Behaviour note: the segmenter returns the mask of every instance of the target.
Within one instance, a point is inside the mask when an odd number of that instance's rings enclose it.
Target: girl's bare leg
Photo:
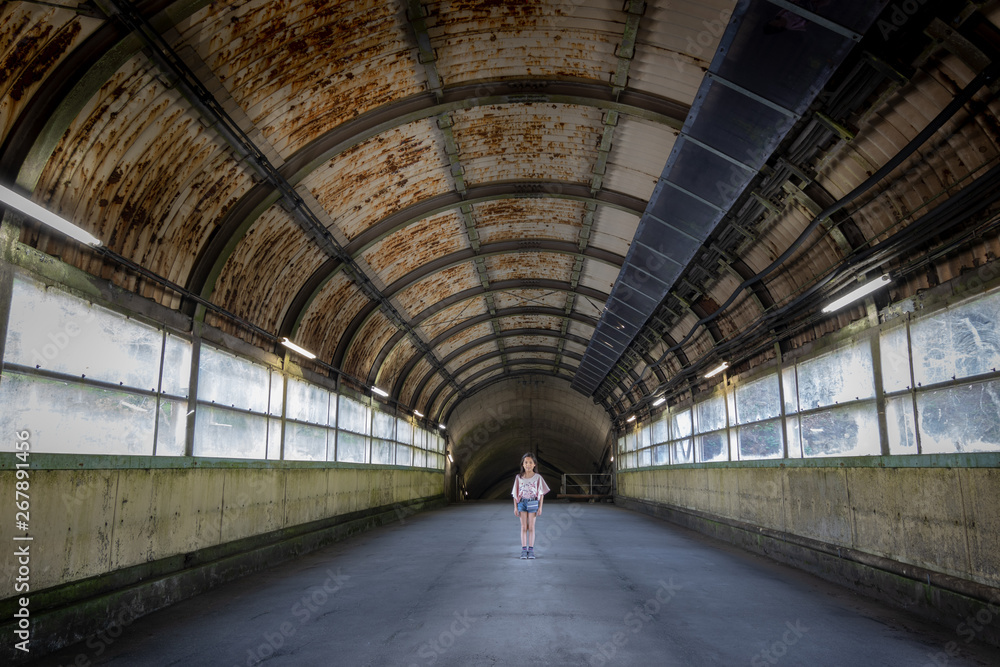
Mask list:
[[[533,522],[533,515],[531,515],[527,512],[520,512],[521,530],[521,539],[522,547],[526,547],[528,544],[528,524],[529,520]],[[530,515],[532,518],[528,519]]]
[[[535,530],[536,514],[524,512],[522,515],[527,515],[527,546],[534,548],[533,547],[535,536]],[[524,546],[524,541],[522,536],[522,546]]]

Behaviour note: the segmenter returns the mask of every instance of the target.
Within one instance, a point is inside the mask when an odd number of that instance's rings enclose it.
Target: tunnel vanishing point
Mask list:
[[[976,642],[1000,643],[1000,391],[1000,2],[934,0],[233,0],[54,0],[0,4],[0,499],[0,617],[5,665],[39,659],[100,636],[126,614],[131,622],[297,558],[396,526],[405,536],[418,518],[506,504],[521,455],[530,451],[551,488],[547,502],[615,509],[759,554],[949,629],[978,616]],[[654,546],[624,542],[614,552],[660,559]]]

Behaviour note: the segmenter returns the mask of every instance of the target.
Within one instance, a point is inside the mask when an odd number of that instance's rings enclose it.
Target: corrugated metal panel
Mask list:
[[[563,308],[566,300],[566,293],[561,291],[528,288],[505,290],[494,294],[494,302],[498,310],[521,307],[546,307]]]
[[[604,306],[604,302],[598,302],[584,295],[580,295],[575,298],[574,311],[583,315],[596,319],[599,317]]]
[[[473,263],[467,262],[444,269],[414,284],[397,294],[396,298],[406,311],[410,313],[417,313],[434,304],[454,294],[480,285],[478,274]]]
[[[101,21],[78,16],[75,12],[26,2],[11,2],[0,5],[0,137],[8,136],[14,119],[41,87],[52,70],[66,58],[68,54],[84,40],[100,25]]]
[[[732,0],[648,0],[637,39],[635,56],[629,73],[629,86],[674,100],[690,104],[714,55],[736,2]]]
[[[495,332],[489,322],[478,324],[464,329],[457,334],[444,341],[435,348],[434,352],[441,359],[445,358],[457,349],[468,343],[493,336]],[[497,349],[495,341],[490,343],[489,352]]]
[[[583,338],[588,338],[593,335],[594,327],[588,325],[575,320],[571,320],[568,325],[567,332],[571,335],[577,336]]]
[[[468,248],[469,244],[463,221],[455,211],[450,211],[423,219],[398,231],[375,244],[361,256],[372,267],[385,284],[390,284],[404,275],[435,258]]]
[[[594,0],[567,2],[555,0],[522,0],[518,2],[497,2],[493,0],[445,0],[426,3],[428,32],[437,57],[436,63],[444,83],[453,85],[465,81],[520,77],[578,77],[605,81],[614,73],[617,62],[614,50],[621,38],[625,18],[618,0]]]
[[[421,334],[425,336],[427,340],[431,340],[444,331],[469,319],[483,314],[487,312],[485,303],[481,294],[448,307],[438,312],[424,320],[418,329]]]
[[[409,339],[405,338],[398,342],[386,357],[378,371],[375,385],[389,392],[395,384],[401,371],[405,365],[418,351]]]
[[[480,240],[484,244],[510,240],[522,240],[526,238],[540,238],[576,242],[581,228],[584,211],[584,205],[575,201],[551,199],[504,199],[474,205],[474,216]]]
[[[586,347],[582,345],[570,341],[566,341],[563,346],[564,351],[577,354],[582,356],[584,354]]]
[[[309,276],[328,258],[306,235],[300,226],[281,207],[273,206],[251,227],[225,265],[217,281],[211,300],[215,303],[223,305],[229,310],[268,331],[276,332],[285,310],[299,288],[302,276]]]
[[[423,403],[418,401],[418,397],[414,397],[413,393],[421,380],[432,368],[429,362],[422,358],[415,366],[406,379],[400,394],[400,399],[404,404],[412,406],[423,411]]]
[[[419,396],[413,404],[417,406],[424,406],[437,389],[444,381],[440,374],[435,374],[427,383]],[[437,415],[437,407],[444,398],[447,393],[443,390],[439,394],[434,404],[427,408],[420,408],[430,419]]]
[[[590,242],[592,246],[601,248],[617,254],[621,256],[625,256],[640,220],[639,216],[609,207],[598,207],[594,217],[594,222]]]
[[[560,317],[549,316],[545,315],[515,315],[517,316],[505,317],[500,320],[501,330],[505,331],[517,329],[538,329],[556,331],[560,330],[564,319]]]
[[[550,279],[564,281],[570,281],[574,260],[573,256],[569,255],[541,252],[526,252],[524,253],[507,253],[486,258],[486,265],[490,281],[494,282],[515,279]]]
[[[303,181],[346,236],[352,239],[378,221],[421,200],[452,191],[454,187],[447,156],[438,140],[440,132],[431,120],[423,120],[389,130],[346,150],[323,166],[310,173]]]
[[[504,369],[497,369],[479,377],[476,381],[476,385],[481,385],[492,378],[500,376],[504,373]],[[479,367],[472,369],[465,373],[463,373],[461,378],[459,378],[459,382],[463,382],[481,369],[491,366],[488,362]]]
[[[303,314],[299,328],[294,338],[301,345],[314,352],[322,359],[328,360],[332,358],[347,327],[353,319],[370,300],[342,273],[337,273],[324,286]]]
[[[519,336],[510,336],[504,337],[504,341],[505,349],[510,349],[522,346],[540,346],[556,348],[558,344],[558,338],[549,336],[537,336],[521,335]]]
[[[529,103],[525,104],[482,106],[454,113],[454,136],[460,148],[466,183],[473,185],[487,182],[529,180],[562,181],[576,183],[589,183],[590,175],[597,158],[597,150],[603,128],[601,111],[595,108],[576,105]]]
[[[588,259],[584,261],[583,269],[580,280],[580,284],[587,287],[598,290],[604,293],[610,293],[613,285],[618,275],[619,271],[613,267],[602,262]],[[605,304],[601,304],[602,308]]]
[[[497,347],[495,341],[489,340],[460,354],[446,364],[446,368],[453,373],[462,366],[485,354],[497,351]]]
[[[211,3],[178,26],[185,44],[190,45],[218,76],[235,99],[283,157],[287,157],[316,137],[367,111],[422,91],[427,80],[413,53],[400,6],[373,0],[303,3],[298,0],[252,0],[248,2]]]
[[[622,115],[615,129],[612,148],[608,156],[608,169],[603,181],[603,189],[624,193],[648,201],[662,172],[678,133],[677,131],[645,120]]]
[[[354,337],[344,357],[343,370],[357,377],[364,378],[368,377],[378,353],[397,331],[388,318],[377,309],[368,318]]]

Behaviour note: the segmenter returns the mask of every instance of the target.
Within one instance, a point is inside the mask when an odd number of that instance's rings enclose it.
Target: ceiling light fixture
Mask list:
[[[438,426],[439,429],[444,430],[446,429],[446,427],[443,423],[439,423]]]
[[[0,185],[0,202],[7,206],[80,242],[96,247],[102,246],[102,242],[91,234],[62,218],[25,197],[4,186]]]
[[[729,366],[728,362],[722,362],[721,364],[704,375],[705,378],[710,378],[720,373],[728,368]]]
[[[632,415],[626,419],[626,422],[630,423],[636,420],[636,415]]]
[[[372,384],[371,388],[372,392],[380,396],[385,397],[389,396],[388,392]]]
[[[829,304],[822,309],[822,313],[830,313],[840,309],[849,304],[873,292],[890,283],[891,279],[886,273],[878,278],[870,281]]]
[[[286,337],[283,337],[280,342],[285,347],[309,359],[315,359],[317,355],[295,344]]]
[[[665,396],[662,396],[658,398],[652,403],[653,408],[663,404],[666,400]]]
[[[449,452],[448,457],[449,461],[453,463],[453,459],[450,453]]]
[[[417,410],[413,410],[413,414],[420,418],[423,418],[424,416],[425,415]]]

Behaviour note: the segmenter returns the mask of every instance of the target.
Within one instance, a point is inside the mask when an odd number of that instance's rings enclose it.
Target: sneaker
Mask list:
[[[522,548],[520,559],[527,559],[528,557],[528,552],[526,548]]]
[[[530,559],[535,559],[535,554],[533,548],[529,548],[527,552],[527,558]]]

